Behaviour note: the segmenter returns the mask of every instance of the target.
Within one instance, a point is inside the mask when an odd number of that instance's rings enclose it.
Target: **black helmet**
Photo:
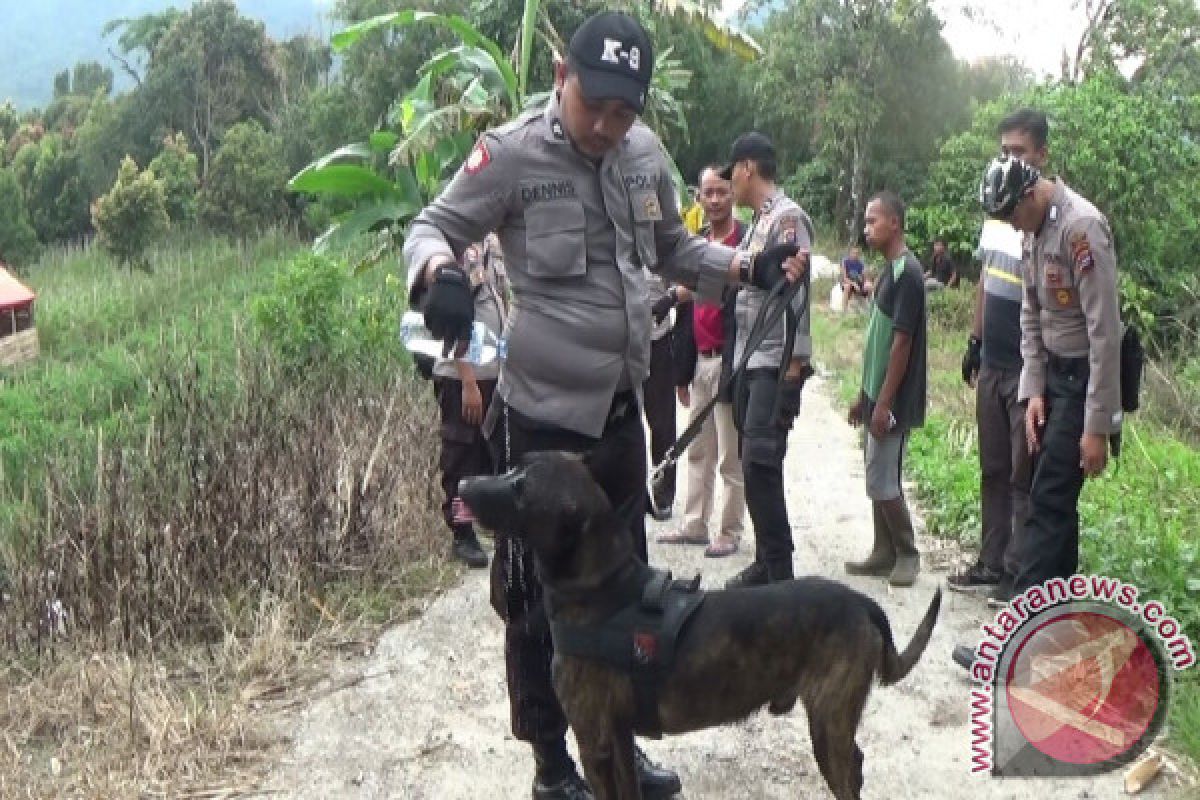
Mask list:
[[[1040,171],[1013,156],[1003,155],[992,160],[987,167],[980,185],[980,201],[984,210],[989,216],[1002,219],[1010,218],[1021,198],[1040,178]]]

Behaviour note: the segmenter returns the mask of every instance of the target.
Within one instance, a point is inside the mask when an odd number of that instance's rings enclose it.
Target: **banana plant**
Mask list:
[[[313,246],[318,252],[342,248],[368,233],[376,234],[375,245],[357,269],[367,268],[401,244],[408,224],[420,209],[434,198],[468,154],[481,132],[545,101],[549,93],[528,94],[528,75],[540,0],[526,0],[516,57],[520,71],[519,76],[499,46],[462,17],[407,9],[380,15],[349,26],[331,37],[333,50],[340,53],[365,36],[385,30],[426,24],[446,28],[457,34],[459,44],[441,49],[420,69],[417,83],[395,106],[387,119],[388,127],[373,134],[368,141],[343,146],[308,165],[288,182],[289,190],[323,198],[338,198],[351,209],[337,216]],[[660,133],[673,127],[688,135],[680,97],[692,77],[668,48],[658,55],[644,119]],[[675,185],[681,196],[685,185],[670,158]],[[562,43],[551,28],[550,39]]]
[[[481,131],[511,117],[522,108],[521,89],[516,73],[499,46],[462,17],[410,10],[374,16],[334,34],[330,42],[335,52],[342,52],[363,37],[383,29],[427,25],[449,28],[461,41],[436,53],[420,70],[418,83],[397,103],[388,118],[388,127],[373,134],[368,141],[343,146],[308,165],[289,181],[289,190],[323,198],[339,198],[351,202],[351,209],[337,216],[313,246],[319,251],[340,248],[369,232],[378,233],[377,246],[359,268],[365,268],[399,243],[409,220],[439,192],[447,179],[467,155]],[[527,0],[535,16],[539,0]]]

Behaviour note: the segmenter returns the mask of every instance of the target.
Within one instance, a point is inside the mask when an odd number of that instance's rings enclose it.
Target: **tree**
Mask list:
[[[163,185],[149,170],[140,172],[132,158],[126,157],[121,164],[116,182],[108,193],[98,199],[92,207],[92,219],[101,246],[122,263],[132,267],[146,268],[145,254],[148,247],[167,229],[169,222]]]
[[[95,61],[86,61],[75,64],[72,73],[71,93],[79,95],[92,96],[99,92],[107,96],[112,90],[114,75],[112,70]]]
[[[36,260],[40,247],[36,235],[29,220],[22,191],[15,176],[10,170],[0,169],[0,262],[20,266]]]
[[[120,31],[117,43],[119,53],[110,48],[109,53],[134,80],[139,88],[142,84],[143,75],[158,49],[159,44],[168,32],[185,13],[177,8],[168,8],[161,12],[147,14],[134,18],[118,18],[107,23],[102,30],[102,35],[107,36],[115,32]],[[131,62],[131,58],[138,61]]]
[[[78,237],[87,231],[89,224],[89,197],[82,180],[78,155],[59,134],[48,134],[42,139],[27,190],[27,201],[33,226],[43,243],[64,242]]]
[[[146,93],[149,107],[159,111],[158,121],[172,130],[182,130],[188,134],[199,155],[201,176],[206,178],[215,151],[231,125],[247,120],[268,121],[279,96],[279,78],[274,57],[274,44],[267,38],[263,23],[241,16],[232,0],[203,0],[173,21],[157,40],[141,91]]]
[[[1115,70],[1120,63],[1132,63],[1131,83],[1136,85],[1186,79],[1195,87],[1200,74],[1200,8],[1194,0],[1083,0],[1081,9],[1086,19],[1086,26],[1073,56],[1064,52],[1063,80],[1077,83],[1092,74]]]
[[[1157,91],[1130,91],[1123,76],[1112,72],[1094,74],[1078,85],[1062,84],[1037,87],[980,107],[969,130],[946,141],[931,172],[919,207],[910,215],[918,238],[947,232],[960,251],[972,249],[982,217],[978,205],[978,180],[984,164],[995,154],[999,119],[1016,107],[1029,106],[1046,111],[1050,122],[1050,160],[1046,173],[1060,176],[1106,214],[1114,233],[1120,274],[1147,292],[1127,291],[1127,298],[1136,295],[1143,298],[1136,313],[1144,319],[1158,319],[1154,335],[1166,338],[1200,321],[1200,310],[1182,298],[1200,297],[1200,275],[1191,266],[1200,244],[1200,196],[1195,189],[1200,170],[1200,142],[1188,134],[1176,99],[1162,97]]]
[[[99,95],[88,109],[87,116],[76,132],[75,141],[81,164],[81,174],[89,197],[97,197],[111,187],[123,158],[128,154],[138,163],[148,163],[159,152],[165,132],[159,120],[160,115],[153,106],[153,100],[146,93],[136,90],[111,99]]]
[[[196,215],[196,196],[198,181],[198,157],[189,151],[186,137],[177,131],[173,136],[164,137],[162,151],[150,162],[148,169],[161,184],[165,194],[166,210],[172,224],[193,222]]]
[[[2,105],[0,105],[0,138],[6,141],[16,133],[20,125],[19,114],[11,101],[7,101]]]
[[[254,120],[235,124],[227,133],[213,160],[211,168],[198,197],[200,220],[213,229],[243,236],[282,220],[285,212],[284,190],[287,174],[281,155],[282,144],[277,136],[268,133]]]

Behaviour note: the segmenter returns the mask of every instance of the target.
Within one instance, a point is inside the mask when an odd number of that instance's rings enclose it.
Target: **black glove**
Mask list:
[[[447,343],[447,354],[456,342],[469,340],[474,319],[474,305],[467,275],[460,268],[444,265],[437,268],[434,281],[429,288],[424,307],[425,324],[433,336]]]
[[[674,292],[668,291],[665,295],[653,304],[651,311],[655,323],[660,324],[677,302]]]
[[[752,260],[749,271],[749,283],[756,287],[770,292],[781,281],[786,277],[782,266],[784,261],[798,253],[800,249],[793,243],[777,245],[759,253]]]
[[[962,376],[964,381],[969,385],[973,385],[977,377],[981,367],[981,353],[982,343],[980,338],[973,335],[969,337],[968,346],[962,361]]]

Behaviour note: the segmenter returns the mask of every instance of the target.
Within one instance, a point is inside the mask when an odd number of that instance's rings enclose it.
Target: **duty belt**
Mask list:
[[[1060,356],[1048,351],[1047,366],[1057,372],[1074,373],[1078,374],[1078,370],[1091,368],[1088,356],[1068,357]]]

